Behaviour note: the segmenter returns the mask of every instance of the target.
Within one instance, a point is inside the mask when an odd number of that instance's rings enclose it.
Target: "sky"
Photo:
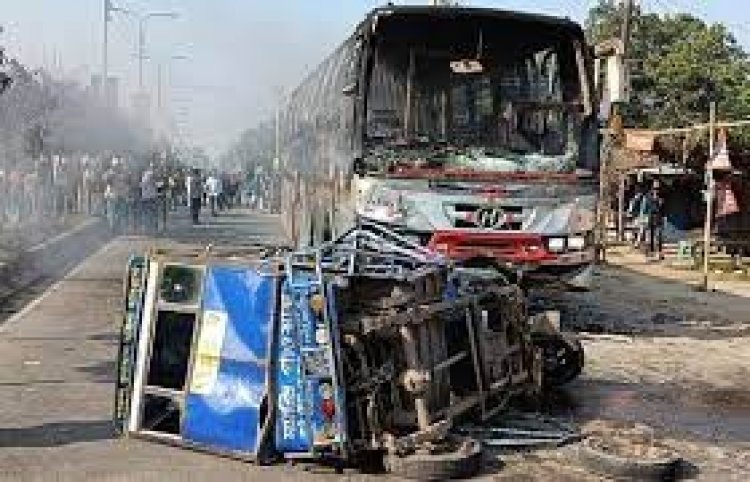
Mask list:
[[[178,19],[152,18],[146,24],[146,53],[149,58],[144,67],[145,87],[156,97],[158,80],[161,76],[169,116],[184,141],[207,148],[213,154],[221,153],[245,129],[271,116],[279,90],[292,88],[319,62],[342,41],[371,8],[383,4],[385,0],[111,0],[115,6],[142,13],[176,12]],[[87,82],[92,74],[101,72],[103,0],[0,0],[0,23],[5,29],[0,38],[8,53],[33,67],[47,67],[57,75]],[[690,12],[707,21],[727,23],[744,47],[750,49],[750,6],[739,0],[642,0],[643,9],[663,13]],[[134,16],[115,12],[110,27],[109,72],[122,81],[121,103],[127,106],[137,86],[137,21]],[[464,0],[463,4],[551,14],[582,21],[594,0]],[[429,3],[425,0],[413,0],[409,3]]]

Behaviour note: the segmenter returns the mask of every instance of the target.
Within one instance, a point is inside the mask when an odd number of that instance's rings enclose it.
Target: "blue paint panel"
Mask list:
[[[275,308],[275,290],[276,278],[259,274],[252,270],[230,267],[210,267],[206,272],[203,299],[203,309],[227,313],[228,320],[223,341],[217,378],[209,394],[189,393],[187,397],[183,433],[184,439],[219,449],[255,453],[261,424],[259,410],[265,392],[269,334],[271,330]]]
[[[329,284],[326,288],[328,307],[329,320],[331,328],[332,358],[334,365],[334,379],[336,388],[336,420],[338,436],[338,443],[344,450],[347,445],[348,441],[347,435],[348,431],[345,409],[346,405],[345,390],[342,384],[341,372],[343,361],[341,358],[342,355],[337,306],[336,292],[333,286]]]
[[[277,348],[278,369],[276,373],[278,414],[275,433],[277,451],[284,452],[310,452],[312,447],[312,436],[308,420],[311,407],[308,403],[304,381],[301,350],[305,340],[309,341],[311,329],[314,337],[314,328],[305,325],[313,318],[306,301],[307,295],[304,289],[294,289],[285,281],[282,290],[279,337]]]
[[[336,369],[333,365],[336,341],[332,336],[332,320],[314,313],[311,307],[311,297],[324,289],[314,281],[310,273],[299,272],[291,283],[287,279],[282,288],[282,300],[277,358],[279,362],[276,377],[278,392],[278,413],[276,423],[276,449],[284,453],[296,452],[312,455],[322,452],[330,452],[334,446],[343,440],[342,424],[341,395],[336,384]]]

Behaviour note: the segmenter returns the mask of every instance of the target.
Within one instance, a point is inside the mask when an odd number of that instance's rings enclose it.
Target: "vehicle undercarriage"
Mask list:
[[[465,421],[487,422],[517,397],[532,401],[546,385],[567,382],[579,373],[583,363],[581,346],[563,337],[553,326],[527,314],[524,291],[493,270],[454,267],[438,255],[374,223],[364,222],[336,241],[312,250],[270,256],[251,271],[281,289],[279,301],[267,298],[275,313],[259,331],[268,335],[268,349],[248,357],[246,348],[239,347],[239,354],[226,353],[221,345],[247,327],[235,324],[230,307],[227,316],[205,306],[194,324],[198,341],[182,336],[170,344],[168,328],[157,329],[154,336],[132,314],[123,330],[123,340],[130,340],[131,348],[121,347],[117,418],[123,431],[263,462],[291,458],[330,459],[346,465],[366,465],[368,460],[398,475],[428,479],[471,475],[481,462],[481,443],[454,431]],[[165,416],[131,414],[139,393],[165,395],[163,387],[138,387],[137,367],[150,364],[149,373],[158,373],[160,360],[169,360],[184,357],[183,380],[170,380],[170,396],[181,389],[183,398],[162,408]],[[207,293],[217,288],[232,297],[222,303],[260,306],[259,280],[248,292],[222,289],[218,273],[229,260],[215,257],[197,262],[204,266],[190,276],[191,303],[207,304]],[[227,450],[213,428],[200,416],[226,421],[227,406],[249,407],[259,414],[255,445]],[[166,276],[154,273],[129,296],[128,307],[143,303],[143,314],[153,310],[156,321],[166,327],[161,309],[176,310],[174,302],[149,307],[148,284]],[[160,355],[141,360],[149,351],[132,349],[134,339],[154,346],[161,336]],[[169,280],[161,282],[161,293],[187,293],[183,282]],[[179,269],[175,259],[163,255],[149,270]],[[167,430],[146,422],[167,417],[174,421]],[[248,385],[247,376],[255,369],[267,381]],[[239,274],[243,260],[232,258],[231,273]],[[202,416],[190,411],[201,402],[208,408]],[[216,329],[223,317],[227,328],[224,335]],[[202,289],[197,275],[212,279]],[[251,402],[244,393],[263,393]],[[195,426],[212,436],[195,435]],[[230,365],[231,379],[221,372]],[[252,362],[245,367],[240,364],[241,358]]]

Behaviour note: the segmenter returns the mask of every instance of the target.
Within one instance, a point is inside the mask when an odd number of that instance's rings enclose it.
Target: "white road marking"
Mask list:
[[[34,253],[41,250],[45,249],[49,246],[58,242],[61,240],[66,238],[81,231],[94,224],[101,221],[98,219],[90,219],[69,230],[64,232],[31,248],[28,252]]]
[[[8,329],[19,322],[38,306],[53,293],[58,290],[63,283],[73,277],[80,273],[89,261],[97,256],[112,244],[116,238],[105,244],[89,256],[84,259],[75,267],[60,279],[52,285],[44,292],[25,306],[25,307],[6,320],[0,327],[0,333],[6,333]]]

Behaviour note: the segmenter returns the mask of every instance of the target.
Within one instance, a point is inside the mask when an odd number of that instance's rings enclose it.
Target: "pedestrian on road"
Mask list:
[[[639,204],[639,247],[644,250],[647,256],[651,256],[658,252],[660,259],[661,255],[663,242],[663,201],[659,193],[659,185],[658,181],[654,181],[651,189],[643,192]]]
[[[654,181],[652,188],[645,198],[649,213],[648,221],[649,233],[649,255],[654,256],[658,256],[659,261],[664,259],[663,252],[664,212],[664,201],[661,194],[659,181]]]
[[[645,194],[645,188],[641,185],[636,185],[636,191],[629,203],[627,210],[630,218],[632,219],[634,230],[632,241],[633,246],[638,249],[642,248],[645,241],[646,229],[646,218],[642,211]]]
[[[65,216],[68,202],[67,194],[68,180],[68,174],[65,159],[59,155],[56,159],[54,174],[54,193],[55,215],[61,218]]]
[[[141,195],[143,230],[148,234],[152,234],[156,233],[158,229],[159,207],[159,200],[156,176],[153,165],[149,165],[143,173],[140,186],[141,190]]]
[[[200,171],[197,169],[193,169],[191,173],[186,178],[186,187],[189,200],[192,222],[195,225],[199,224],[199,217],[203,195],[203,184],[201,180]]]
[[[112,168],[107,175],[107,185],[105,195],[107,206],[107,212],[110,228],[114,234],[121,234],[126,226],[127,212],[127,200],[128,184],[127,175],[117,159],[112,160]]]
[[[140,186],[141,176],[135,167],[130,167],[127,171],[127,209],[128,229],[130,233],[135,233],[140,230],[143,215],[141,199],[141,188]]]
[[[206,181],[206,188],[208,199],[212,217],[217,215],[217,209],[221,207],[220,204],[223,191],[222,180],[213,172]]]

